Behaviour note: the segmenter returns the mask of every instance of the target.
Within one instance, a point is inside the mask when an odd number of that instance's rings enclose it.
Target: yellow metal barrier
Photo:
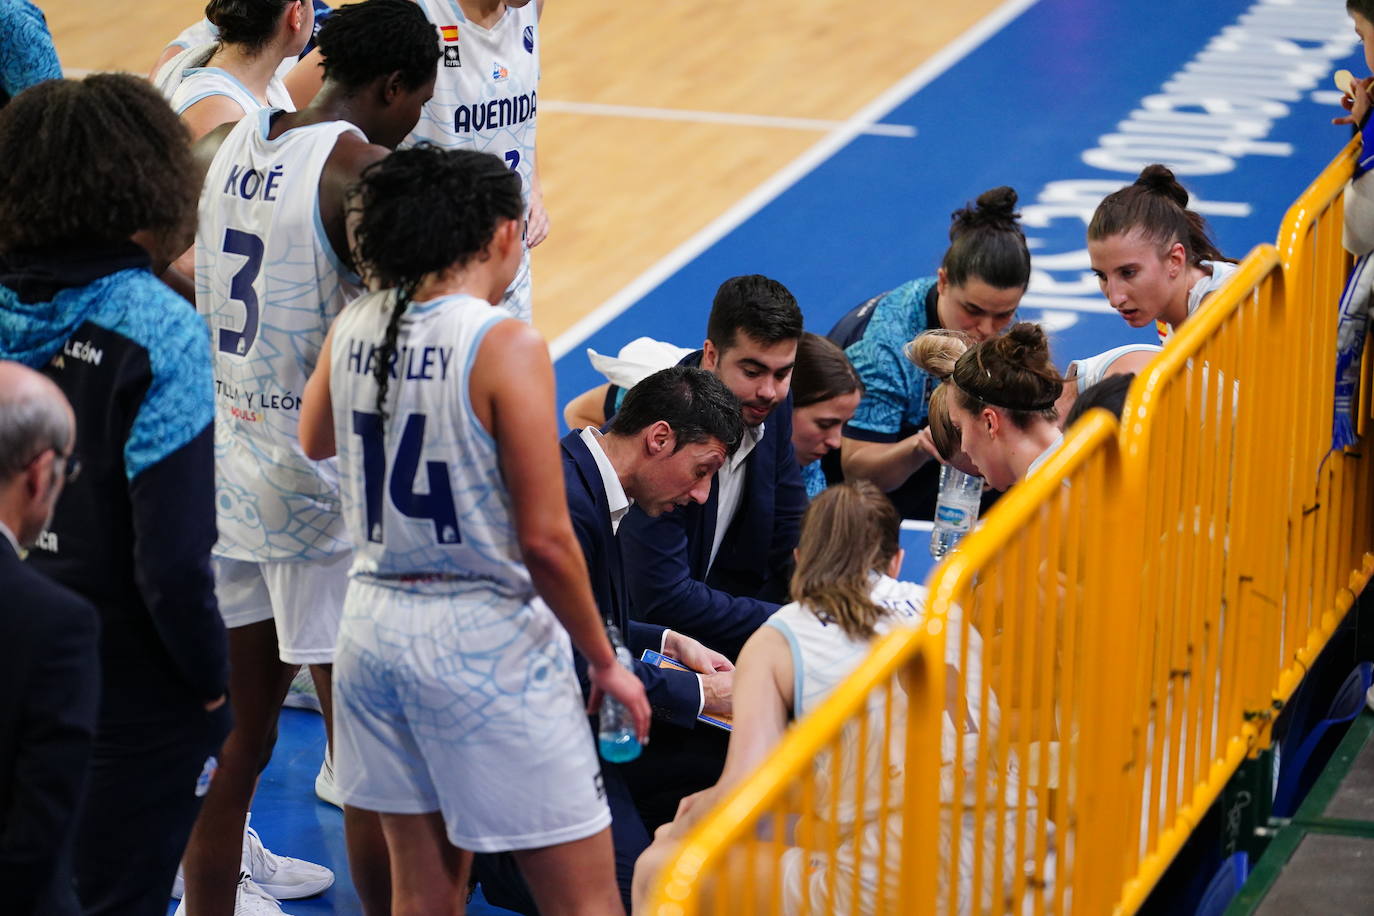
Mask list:
[[[827,702],[799,723],[767,763],[692,831],[662,875],[647,911],[660,916],[712,913],[969,913],[1018,909],[1038,913],[1060,911],[1073,884],[1073,825],[1090,794],[1115,790],[1087,778],[1079,757],[1089,745],[1075,738],[1102,731],[1089,723],[1105,714],[1104,695],[1097,689],[1107,631],[1102,624],[1115,582],[1129,568],[1124,557],[1098,564],[1092,559],[1117,531],[1108,482],[1119,478],[1115,422],[1098,411],[1079,426],[1039,474],[1012,492],[933,578],[926,624],[919,630],[891,634]],[[1118,888],[1103,886],[1103,899],[1113,899]]]
[[[1119,431],[1100,410],[1083,420],[1036,475],[1016,487],[932,577],[927,621],[920,629],[889,635],[828,701],[798,724],[769,762],[694,828],[660,876],[646,911],[659,916],[734,913],[1135,913],[1244,757],[1269,744],[1271,723],[1374,570],[1374,463],[1360,447],[1331,453],[1336,311],[1350,261],[1341,248],[1342,191],[1355,157],[1352,143],[1291,207],[1276,247],[1259,245],[1133,384]],[[1373,362],[1366,351],[1358,429],[1367,436]]]
[[[1118,673],[1121,695],[1116,714],[1130,722],[1131,746],[1122,757],[1124,807],[1118,811],[1124,912],[1136,909],[1273,718],[1272,694],[1278,669],[1269,635],[1280,630],[1284,600],[1284,553],[1290,500],[1289,456],[1275,442],[1287,438],[1301,394],[1274,361],[1288,347],[1283,274],[1277,250],[1265,244],[1243,261],[1234,278],[1182,327],[1166,349],[1133,383],[1122,419],[1123,485],[1117,495],[1135,529],[1124,541],[1139,553],[1137,570],[1113,610],[1126,616],[1117,638],[1127,650]]]

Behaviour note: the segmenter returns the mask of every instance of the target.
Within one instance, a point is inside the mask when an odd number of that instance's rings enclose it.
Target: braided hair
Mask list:
[[[383,416],[402,317],[425,276],[487,257],[485,250],[503,221],[521,219],[524,209],[520,178],[494,155],[467,150],[444,150],[425,142],[413,148],[397,151],[364,170],[351,209],[360,213],[355,235],[354,258],[361,271],[372,280],[396,291],[384,336],[374,364],[374,378],[378,387],[376,409]]]

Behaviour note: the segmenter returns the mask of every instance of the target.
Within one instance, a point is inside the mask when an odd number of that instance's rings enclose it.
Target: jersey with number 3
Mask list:
[[[338,554],[350,547],[340,513],[337,472],[333,461],[314,462],[303,455],[297,432],[301,396],[331,323],[347,302],[361,293],[356,277],[341,264],[319,218],[318,186],[324,165],[340,136],[349,132],[366,139],[357,127],[343,120],[299,127],[267,140],[273,110],[262,109],[244,118],[226,136],[209,169],[200,198],[196,248],[196,307],[209,323],[216,382],[216,509],[220,536],[214,553],[240,560],[310,560]]]
[[[522,8],[508,7],[489,30],[468,22],[456,0],[417,0],[429,19],[439,32],[440,58],[433,97],[423,108],[419,122],[401,146],[408,147],[425,140],[445,149],[467,148],[500,156],[520,176],[527,205],[534,163],[538,85],[540,73],[537,4],[532,1]],[[530,320],[530,283],[528,250],[502,304],[518,318]]]
[[[476,584],[523,602],[535,595],[519,551],[508,492],[502,480],[496,443],[473,412],[469,396],[470,369],[486,332],[510,315],[482,300],[462,294],[409,304],[400,322],[387,392],[385,421],[377,411],[374,372],[395,292],[371,293],[348,305],[335,326],[331,357],[331,397],[345,518],[355,543],[353,575],[385,581],[430,579],[425,591],[462,590]]]

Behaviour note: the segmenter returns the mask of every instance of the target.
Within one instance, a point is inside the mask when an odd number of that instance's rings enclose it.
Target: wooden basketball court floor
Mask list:
[[[690,2],[595,3],[590,0],[548,0],[543,15],[538,153],[552,227],[548,240],[534,252],[535,323],[552,341],[804,152],[837,130],[889,87],[948,45],[997,6],[998,0],[940,3],[917,0],[855,5],[837,0],[694,0]],[[72,70],[122,69],[145,74],[168,41],[202,14],[201,4],[171,0],[108,2],[97,0],[51,0],[39,3],[48,19],[63,66]]]

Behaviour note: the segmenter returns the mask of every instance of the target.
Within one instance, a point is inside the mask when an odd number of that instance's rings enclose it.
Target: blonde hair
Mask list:
[[[927,417],[932,441],[940,455],[948,464],[961,452],[961,433],[953,424],[949,416],[948,407],[951,385],[941,384],[935,388],[930,397]]]
[[[790,582],[791,596],[823,621],[837,623],[845,634],[854,639],[868,639],[874,635],[874,625],[888,612],[871,599],[871,573],[884,572],[899,549],[900,518],[888,497],[871,482],[860,480],[832,485],[813,500],[803,516],[796,569]]]
[[[904,351],[909,360],[919,368],[936,378],[945,379],[951,374],[959,357],[977,342],[969,335],[962,331],[950,329],[932,329],[920,334],[905,346]]]

